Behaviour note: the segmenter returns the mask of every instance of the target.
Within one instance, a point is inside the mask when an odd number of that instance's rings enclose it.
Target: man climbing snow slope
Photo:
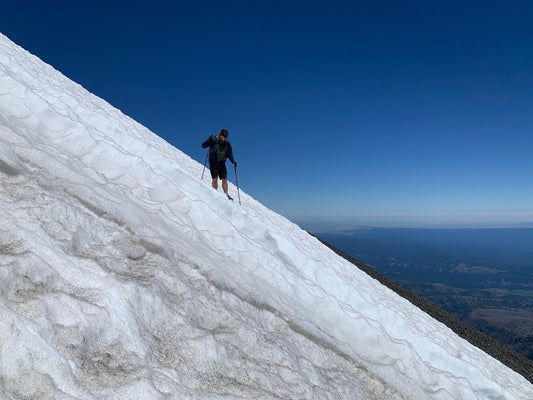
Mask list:
[[[222,187],[224,192],[231,201],[233,199],[228,192],[227,171],[225,163],[227,158],[229,158],[236,168],[237,164],[233,156],[233,152],[231,144],[228,140],[228,129],[221,129],[220,133],[216,137],[212,135],[205,141],[202,144],[202,148],[209,148],[209,164],[212,180],[212,186],[216,191],[218,188],[218,179],[222,179]]]

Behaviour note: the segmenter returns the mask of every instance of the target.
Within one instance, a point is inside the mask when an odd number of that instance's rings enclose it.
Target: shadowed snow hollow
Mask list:
[[[242,206],[232,203],[210,187],[209,179],[201,180],[202,166],[142,126],[0,35],[0,372],[0,398],[5,399],[481,399],[533,399],[533,387],[527,380],[476,348],[338,256],[295,225],[241,192]]]

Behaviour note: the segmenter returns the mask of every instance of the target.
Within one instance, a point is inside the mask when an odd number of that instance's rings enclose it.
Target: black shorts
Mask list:
[[[220,162],[216,163],[210,163],[210,172],[213,179],[219,178],[222,179],[227,179],[227,169],[225,163],[226,162]]]

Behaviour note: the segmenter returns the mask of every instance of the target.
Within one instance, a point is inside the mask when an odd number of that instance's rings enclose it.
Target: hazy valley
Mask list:
[[[475,328],[503,343],[513,350],[533,360],[533,229],[411,229],[359,228],[340,232],[318,233],[319,237],[352,256],[374,267],[377,271],[398,282],[409,289],[433,302]]]

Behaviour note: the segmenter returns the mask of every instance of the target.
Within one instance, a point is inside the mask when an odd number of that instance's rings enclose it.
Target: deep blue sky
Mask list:
[[[221,128],[227,128],[234,147],[241,187],[266,205],[296,221],[339,221],[362,224],[525,222],[533,219],[533,1],[335,1],[98,1],[34,1],[4,0],[0,9],[0,32],[144,125],[201,163],[206,159],[200,143]]]

